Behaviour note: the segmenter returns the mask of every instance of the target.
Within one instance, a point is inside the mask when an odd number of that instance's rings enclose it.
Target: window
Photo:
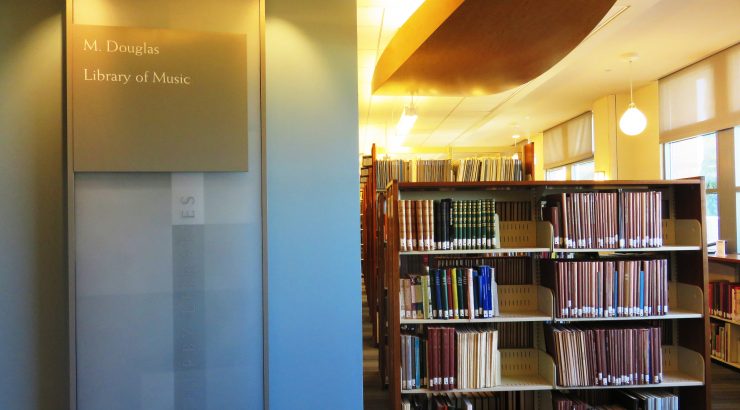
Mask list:
[[[582,162],[576,163],[571,166],[571,180],[594,180],[595,167],[594,160],[588,160]]]
[[[563,181],[567,180],[567,173],[566,168],[564,165],[563,167],[553,168],[546,171],[546,180],[551,181]]]
[[[666,179],[677,179],[704,176],[706,183],[707,219],[707,243],[712,243],[719,239],[719,225],[717,171],[717,133],[711,133],[664,144],[664,162]]]
[[[556,181],[575,180],[594,180],[595,166],[593,158],[587,160],[566,165],[546,170],[546,180]]]

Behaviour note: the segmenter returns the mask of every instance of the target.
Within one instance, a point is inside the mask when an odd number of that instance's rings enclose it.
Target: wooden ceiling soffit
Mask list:
[[[429,0],[424,2],[397,32],[380,57],[375,68],[372,85],[373,95],[396,95],[465,96],[494,94],[514,88],[539,76],[560,61],[588,35],[614,4],[616,0]]]

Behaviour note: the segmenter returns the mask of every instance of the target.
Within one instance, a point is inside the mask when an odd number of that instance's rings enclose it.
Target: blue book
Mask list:
[[[419,337],[414,337],[414,341],[415,363],[415,384],[416,388],[421,388],[420,377],[421,379],[420,372],[421,365],[420,362],[420,344],[419,346],[420,341]]]
[[[477,270],[473,268],[472,278],[472,282],[471,286],[473,287],[473,312],[471,312],[471,318],[475,318],[479,317],[480,294],[479,293],[479,274]]]
[[[480,269],[480,287],[479,287],[481,294],[480,298],[481,302],[481,315],[483,318],[487,318],[488,306],[488,298],[486,294],[487,292],[487,280],[486,273],[484,269]]]
[[[647,309],[645,305],[644,289],[644,285],[645,275],[643,270],[640,270],[639,275],[639,306],[641,314],[642,315],[646,315],[647,313]]]
[[[613,292],[612,299],[613,297],[612,306],[614,307],[615,311],[615,316],[619,306],[618,284],[618,272],[615,270],[613,277]]]
[[[492,277],[490,267],[486,266],[482,267],[485,273],[485,296],[486,302],[485,309],[486,312],[484,316],[488,318],[492,317],[492,311],[491,288],[492,288],[491,281]]]

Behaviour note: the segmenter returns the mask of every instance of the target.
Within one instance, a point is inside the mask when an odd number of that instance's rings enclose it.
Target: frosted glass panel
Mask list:
[[[154,173],[150,174],[80,174],[76,175],[77,283],[76,312],[78,408],[83,409],[212,409],[262,407],[262,291],[259,174],[208,174],[178,175]]]

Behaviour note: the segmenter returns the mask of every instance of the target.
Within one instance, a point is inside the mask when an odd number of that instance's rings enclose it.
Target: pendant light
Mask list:
[[[634,136],[639,134],[645,130],[647,123],[647,118],[636,106],[633,99],[633,87],[631,66],[633,60],[637,59],[637,54],[632,54],[627,56],[630,66],[630,103],[627,110],[623,114],[620,119],[619,124],[620,129],[625,135]]]
[[[411,101],[410,105],[405,106],[402,114],[396,127],[396,131],[397,135],[403,137],[407,136],[413,127],[418,117],[417,113],[416,108],[413,101],[413,93],[411,96]]]

